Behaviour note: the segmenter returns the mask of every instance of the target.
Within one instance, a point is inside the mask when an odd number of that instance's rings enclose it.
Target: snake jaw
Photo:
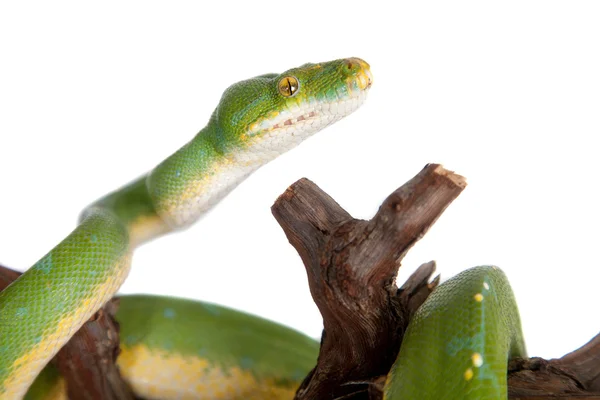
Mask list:
[[[315,111],[310,111],[309,113],[301,115],[296,118],[292,117],[288,119],[287,119],[282,123],[278,123],[272,126],[270,129],[275,130],[279,129],[283,127],[294,125],[298,122],[305,121],[313,119],[317,116],[317,112]]]
[[[348,58],[340,61],[341,70],[336,73],[329,71],[332,75],[332,80],[326,83],[322,81],[309,83],[312,87],[307,94],[302,93],[306,88],[300,79],[299,92],[295,94],[293,100],[282,106],[279,110],[269,112],[256,121],[249,125],[244,137],[252,139],[253,145],[260,143],[260,147],[272,147],[270,143],[276,145],[280,154],[288,150],[301,139],[305,139],[320,130],[350,114],[362,105],[372,84],[373,79],[369,64],[358,58]],[[307,64],[304,68],[322,73],[324,67],[320,64]],[[285,74],[288,78],[297,81],[293,71]],[[330,85],[330,89],[322,90],[323,85]]]
[[[248,131],[247,137],[252,138],[250,147],[254,147],[258,151],[275,151],[277,155],[289,150],[308,137],[350,114],[360,107],[366,99],[370,84],[360,87],[360,83],[357,83],[358,88],[332,100],[318,100],[314,99],[285,109],[270,118],[266,118],[261,121],[251,124]]]

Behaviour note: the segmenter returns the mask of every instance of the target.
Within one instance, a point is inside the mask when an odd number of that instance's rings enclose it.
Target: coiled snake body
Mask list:
[[[52,367],[43,368],[86,320],[115,294],[128,274],[132,252],[136,245],[165,233],[189,226],[257,168],[298,144],[306,138],[357,109],[364,100],[372,82],[369,65],[357,57],[315,64],[306,64],[279,74],[267,74],[236,83],[226,90],[206,126],[189,142],[146,175],[99,200],[83,211],[78,228],[0,294],[0,399],[17,399],[64,398],[64,386]],[[122,374],[138,396],[150,399],[292,399],[295,388],[314,364],[319,344],[297,332],[262,319],[214,305],[178,299],[149,296],[124,296],[117,317],[121,324],[122,350],[118,363]],[[401,363],[395,367],[388,381],[386,399],[439,397],[410,397],[422,388],[408,385],[412,361],[429,356],[434,349],[421,351],[419,342],[437,336],[443,341],[447,334],[426,324],[407,336],[403,346],[409,364]],[[488,362],[486,342],[458,335],[449,353],[424,364],[433,370],[437,368],[435,360],[448,360],[469,351],[474,343],[480,348],[479,356],[469,355],[472,377],[463,367],[460,376],[468,384],[488,377],[492,383],[483,385],[485,391],[502,381],[491,379],[496,367],[482,368]],[[480,279],[501,306],[512,306],[510,294],[499,271],[484,268],[467,280],[468,285]],[[495,313],[496,305],[482,317],[485,303],[475,301],[471,319],[481,317],[484,340],[493,330],[489,326],[506,313]],[[512,330],[519,320],[511,317],[505,321],[511,330],[501,334],[511,339],[508,345],[511,350],[520,333]],[[427,302],[434,311],[457,300],[447,297],[436,300]]]

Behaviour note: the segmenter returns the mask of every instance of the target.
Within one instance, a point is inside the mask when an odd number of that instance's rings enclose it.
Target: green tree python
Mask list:
[[[225,92],[205,127],[190,141],[147,174],[86,207],[75,230],[0,294],[0,399],[65,399],[64,383],[49,361],[79,328],[116,293],[128,274],[133,249],[143,242],[192,224],[256,169],[295,146],[313,134],[358,109],[373,83],[369,65],[359,58],[350,58],[292,68],[281,74],[266,74],[233,84]],[[122,297],[117,317],[121,327],[121,354],[117,362],[122,374],[137,395],[149,399],[292,399],[297,386],[315,364],[319,343],[287,327],[250,315],[212,304],[158,296],[134,295]],[[465,272],[439,286],[418,311],[407,332],[397,361],[389,374],[385,389],[385,399],[506,399],[506,365],[508,357],[525,353],[516,305],[504,274],[496,267],[480,267]]]

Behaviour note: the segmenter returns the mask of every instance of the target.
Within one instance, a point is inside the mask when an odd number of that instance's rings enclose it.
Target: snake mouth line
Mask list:
[[[317,116],[317,112],[316,111],[312,111],[307,114],[300,115],[299,117],[295,118],[291,118],[286,120],[282,123],[280,123],[273,125],[271,129],[274,130],[281,128],[285,126],[290,126],[296,123],[297,122],[299,122],[310,119]]]
[[[269,137],[276,135],[284,134],[294,137],[305,138],[317,131],[335,122],[348,115],[360,107],[366,98],[368,89],[365,89],[344,98],[332,101],[325,101],[313,100],[307,103],[280,112],[271,118],[252,124],[249,129],[249,136],[254,136],[259,135]]]

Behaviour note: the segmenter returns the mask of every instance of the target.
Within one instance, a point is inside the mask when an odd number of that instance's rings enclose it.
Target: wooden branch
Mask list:
[[[589,342],[580,348],[558,359],[547,360],[536,357],[525,360],[521,359],[512,360],[509,364],[509,374],[508,378],[509,392],[509,398],[520,399],[534,399],[563,398],[590,399],[600,400],[600,333]]]
[[[466,186],[464,178],[432,163],[386,199],[373,219],[364,221],[354,219],[330,197],[313,183],[303,178],[291,186],[273,204],[272,212],[303,261],[307,272],[311,294],[323,317],[324,328],[317,365],[304,380],[296,394],[296,399],[370,399],[381,399],[386,376],[397,355],[405,329],[414,313],[439,283],[439,276],[431,280],[435,267],[434,261],[421,265],[400,289],[396,289],[395,280],[400,260],[414,243],[419,239]],[[600,399],[600,334],[580,349],[557,360],[528,359],[511,361],[509,368],[509,397],[516,399]]]
[[[123,381],[116,365],[117,357],[119,353],[119,327],[114,317],[118,309],[119,300],[115,298],[110,301],[102,308],[81,328],[59,352],[56,357],[56,364],[62,375],[66,378],[69,399],[73,400],[82,399],[133,399],[133,396],[127,384]]]
[[[406,312],[409,321],[414,314],[427,298],[432,291],[437,287],[440,281],[440,275],[437,276],[430,282],[431,277],[435,271],[436,265],[434,261],[430,261],[430,262],[423,264],[412,274],[398,291],[401,303],[406,305]]]
[[[18,272],[8,268],[1,265],[0,266],[0,291],[4,290],[4,289],[20,276],[21,274]]]
[[[560,367],[567,368],[572,371],[575,376],[577,376],[582,387],[588,391],[600,393],[600,333],[587,343],[587,344],[555,361]]]
[[[134,398],[128,386],[120,376],[116,363],[116,359],[119,352],[119,328],[114,316],[118,308],[118,300],[112,299],[87,322],[83,326],[58,353],[52,362],[57,366],[61,374],[67,383],[68,396],[70,400],[104,399],[109,400],[133,400]],[[0,291],[21,275],[17,272],[0,266]]]
[[[354,219],[330,197],[309,180],[303,179],[292,185],[273,205],[272,212],[305,264],[312,296],[323,317],[324,327],[320,354],[317,365],[301,385],[296,395],[297,399],[367,398],[372,379],[386,374],[395,360],[408,319],[437,283],[428,284],[428,280],[434,269],[434,264],[426,264],[420,268],[399,292],[395,280],[400,260],[466,186],[465,179],[434,164],[427,166],[409,182],[394,192],[386,199],[373,219],[364,221]]]

